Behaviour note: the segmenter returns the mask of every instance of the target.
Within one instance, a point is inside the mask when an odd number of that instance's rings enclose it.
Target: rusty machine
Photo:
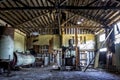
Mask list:
[[[31,64],[35,62],[35,57],[33,55],[29,54],[24,54],[17,52],[13,52],[14,48],[14,43],[10,36],[2,35],[0,39],[0,73],[3,73],[4,70],[6,70],[8,76],[10,73],[11,69],[17,67]]]

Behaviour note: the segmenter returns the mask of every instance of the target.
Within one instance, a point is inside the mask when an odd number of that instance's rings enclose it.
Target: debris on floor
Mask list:
[[[95,70],[89,70],[85,72],[79,71],[56,71],[52,70],[52,67],[46,67],[42,68],[24,68],[20,71],[14,71],[12,72],[13,76],[9,77],[5,77],[4,75],[0,75],[0,80],[120,80],[120,75],[118,75],[106,72],[102,70],[101,71]]]

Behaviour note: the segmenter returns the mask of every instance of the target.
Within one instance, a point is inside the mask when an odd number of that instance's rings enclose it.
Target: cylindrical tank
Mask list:
[[[8,58],[11,62],[13,59],[13,54],[14,44],[12,38],[9,36],[2,35],[0,39],[0,59],[4,60],[8,60]]]
[[[35,57],[33,55],[29,54],[23,54],[16,52],[14,54],[15,58],[14,63],[15,66],[20,66],[27,65],[31,64],[35,62]]]
[[[49,63],[49,57],[45,57],[44,60],[44,64],[46,67]]]
[[[73,39],[69,39],[69,43],[68,41],[69,45],[69,46],[73,45],[74,41]]]

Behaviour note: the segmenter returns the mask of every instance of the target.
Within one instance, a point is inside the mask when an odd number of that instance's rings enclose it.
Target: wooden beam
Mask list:
[[[70,9],[75,10],[110,10],[108,9],[115,10],[120,10],[120,9],[119,5],[118,7],[110,6],[88,6],[90,7],[86,6],[58,6],[57,8],[53,6],[41,6],[35,7],[37,6],[31,7],[33,6],[30,6],[26,7],[0,7],[0,11],[9,11],[13,10],[11,11],[16,10],[52,10],[61,9],[66,10],[64,9],[68,10],[72,10]]]
[[[105,24],[104,21],[97,20],[97,17],[95,17],[87,13],[83,12],[78,12],[80,13],[73,11],[69,11],[68,9],[68,12],[75,13],[73,14],[79,15],[87,19],[92,20],[97,23],[99,23],[103,25]]]
[[[9,20],[7,20],[4,18],[0,16],[1,21],[2,20],[11,26],[15,25],[14,24],[13,22],[9,22]]]
[[[108,26],[112,26],[111,25],[116,23],[116,22],[120,21],[120,16],[118,16],[118,17],[114,19],[110,22],[109,22]]]
[[[77,32],[77,28],[75,28],[75,45],[76,57],[76,69],[80,68],[79,67],[79,62],[80,62],[78,49],[78,39]]]
[[[13,20],[10,16],[3,13],[0,13],[2,15],[0,17],[5,21],[6,21],[10,24],[12,24],[13,22],[14,25],[18,23],[17,22]],[[4,20],[3,18],[4,16]]]
[[[21,1],[19,0],[12,0],[15,1],[22,5],[27,7],[28,6]]]
[[[61,26],[65,26],[63,25],[65,24],[72,19],[78,15],[74,15],[72,16],[62,23]]]
[[[27,26],[29,27],[15,27],[13,28],[22,29],[27,29],[27,30],[36,28],[36,29],[40,30],[38,29],[45,29],[45,27],[38,27],[40,28],[36,27],[31,27]],[[47,29],[58,29],[58,27],[47,27]]]
[[[55,6],[55,3],[53,1],[49,0],[47,0],[49,3]]]
[[[66,2],[69,0],[65,0],[61,2],[60,5],[61,6]]]
[[[91,5],[98,1],[99,0],[95,0],[93,1],[86,5],[86,6],[90,6]]]
[[[106,27],[98,26],[79,26],[75,25],[77,26],[74,25],[72,26],[63,26],[60,28],[79,28],[83,29],[86,28],[84,29],[89,28],[87,29],[96,28],[104,28]]]
[[[109,17],[109,19],[112,19],[115,15],[120,16],[120,11],[117,11],[113,13],[112,16]]]
[[[116,14],[113,14],[112,18],[111,16],[110,19],[108,19],[107,23],[110,24],[115,22],[113,21],[116,21],[118,19],[120,19],[120,18],[118,18],[120,16],[120,12]]]
[[[39,18],[48,14],[49,14],[49,12],[44,14],[31,19],[32,20],[28,20],[17,25],[15,26],[20,26],[25,24],[29,22],[31,22]]]
[[[21,28],[29,30],[34,29],[35,29],[39,31],[39,29],[45,29],[45,28],[49,29],[53,28],[54,29],[58,29],[58,27],[52,27],[54,26],[50,27],[52,24],[50,22],[49,24],[43,25],[39,24],[36,26],[31,26],[33,25],[29,26],[29,25],[22,27],[20,27],[24,25],[18,26],[14,26],[14,28],[19,28],[17,29]],[[54,23],[56,22],[51,22]]]

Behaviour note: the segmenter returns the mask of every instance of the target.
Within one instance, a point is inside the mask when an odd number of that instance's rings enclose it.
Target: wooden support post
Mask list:
[[[108,66],[105,68],[111,68],[109,67],[114,66],[115,63],[114,60],[115,47],[114,40],[115,42],[115,38],[114,34],[115,36],[114,31],[114,27],[112,25],[109,30],[106,30],[106,34],[110,32],[111,29],[113,29],[112,34],[111,32],[110,36],[107,41],[106,45],[108,52],[107,50],[107,54],[108,58],[107,56],[107,62],[106,66]],[[109,55],[110,54],[112,55]],[[109,57],[110,56],[112,57]]]
[[[77,48],[78,43],[78,39],[77,32],[77,28],[75,28],[75,44],[76,56],[76,69],[78,69],[80,60],[79,57],[78,46]]]
[[[53,52],[53,43],[54,37],[52,37],[49,41],[49,47],[48,52],[51,53]]]
[[[60,19],[61,21],[60,17],[61,11],[59,11],[58,16],[58,23],[59,31],[59,35],[61,35],[61,24]]]
[[[109,44],[108,46],[109,42],[109,37],[107,41],[106,39],[106,43],[105,46],[107,49],[106,55],[107,57],[108,49]],[[105,36],[106,38],[109,32],[108,28],[105,28]],[[106,59],[106,66],[108,69],[108,59]]]

